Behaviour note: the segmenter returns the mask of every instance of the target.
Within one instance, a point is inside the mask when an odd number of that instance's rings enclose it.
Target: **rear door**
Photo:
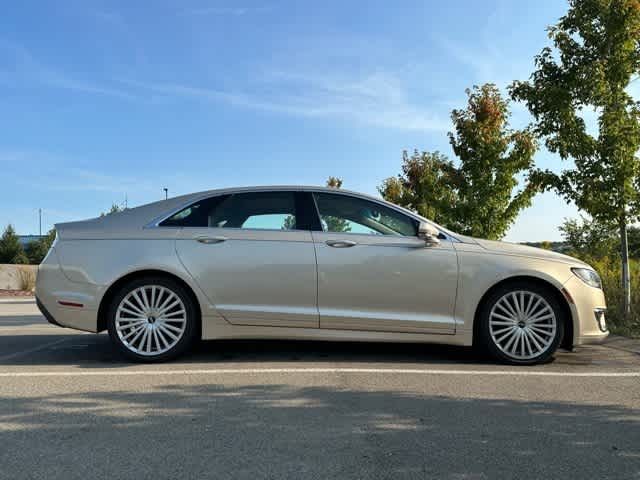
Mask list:
[[[319,324],[317,305],[317,279],[314,247],[304,203],[306,196],[300,192],[286,191],[237,193],[203,201],[169,219],[167,227],[174,221],[182,225],[176,244],[177,253],[181,261],[217,309],[231,324],[245,325],[318,328]]]

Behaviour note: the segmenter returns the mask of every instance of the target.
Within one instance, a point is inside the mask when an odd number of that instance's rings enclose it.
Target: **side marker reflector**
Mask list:
[[[59,304],[63,306],[74,307],[82,308],[84,305],[80,303],[73,302],[67,301],[58,301]]]

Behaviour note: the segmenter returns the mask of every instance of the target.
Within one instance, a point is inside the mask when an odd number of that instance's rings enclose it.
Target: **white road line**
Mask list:
[[[15,377],[71,377],[94,376],[174,376],[197,375],[224,375],[228,374],[239,375],[274,374],[329,374],[333,373],[372,374],[400,374],[433,375],[485,376],[524,376],[547,377],[570,377],[619,378],[640,377],[640,372],[556,372],[534,371],[502,370],[491,371],[487,370],[467,370],[425,369],[328,368],[269,368],[247,369],[219,369],[169,370],[128,370],[119,368],[99,371],[91,371],[5,372],[0,372],[0,378]]]
[[[0,356],[0,362],[10,359],[42,350],[69,340],[72,338],[64,338],[58,340],[46,343],[30,349],[12,353],[4,356]]]

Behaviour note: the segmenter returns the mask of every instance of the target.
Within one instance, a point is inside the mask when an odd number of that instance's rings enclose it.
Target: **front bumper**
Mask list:
[[[569,301],[572,312],[573,320],[573,346],[588,344],[600,343],[606,339],[609,334],[606,324],[606,303],[603,291],[600,289],[594,288],[584,283],[577,276],[573,276],[563,286],[564,292]]]
[[[604,342],[609,335],[609,331],[605,332],[591,335],[584,335],[579,337],[574,341],[574,345],[600,344]]]

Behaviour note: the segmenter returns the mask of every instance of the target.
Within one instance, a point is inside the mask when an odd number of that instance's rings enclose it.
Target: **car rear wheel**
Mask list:
[[[182,285],[168,278],[160,277],[144,277],[128,283],[114,296],[109,309],[108,318],[108,331],[112,342],[121,353],[133,360],[143,362],[159,362],[172,359],[185,352],[193,342],[197,332],[197,317],[195,305],[191,297]]]
[[[479,333],[482,344],[492,356],[505,363],[524,365],[543,363],[550,359],[557,349],[564,335],[564,324],[563,311],[557,297],[548,289],[533,283],[519,282],[503,286],[495,290],[484,303],[479,316],[480,326]]]

